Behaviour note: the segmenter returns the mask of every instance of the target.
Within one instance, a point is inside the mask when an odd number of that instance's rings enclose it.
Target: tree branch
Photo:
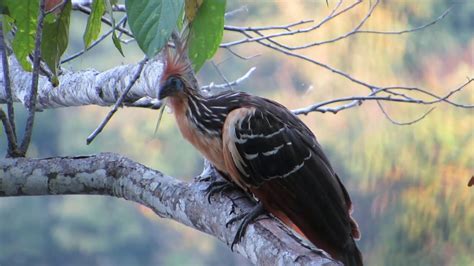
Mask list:
[[[7,47],[4,37],[5,33],[3,23],[0,30],[0,44],[2,52],[2,63],[3,75],[4,87],[6,95],[6,99],[8,116],[8,123],[10,124],[13,137],[16,146],[17,139],[16,132],[16,128],[14,111],[12,94],[11,89],[9,64],[8,58]]]
[[[127,86],[124,91],[121,95],[117,100],[112,109],[107,115],[103,121],[100,124],[91,134],[86,140],[88,145],[92,142],[99,133],[103,130],[105,126],[118,109],[123,103],[129,92],[133,86],[139,78],[141,76],[144,66],[148,60],[149,59],[145,58],[139,63],[135,73],[134,75],[127,85]]]
[[[1,107],[0,108],[0,119],[2,123],[4,128],[5,134],[7,137],[8,146],[7,155],[9,157],[17,157],[21,155],[19,151],[18,152],[17,142],[13,128],[11,123],[7,117],[7,116]]]
[[[122,198],[139,203],[150,208],[160,217],[172,219],[203,232],[214,236],[228,245],[232,241],[239,224],[233,224],[227,228],[225,223],[234,215],[250,210],[252,203],[238,191],[223,193],[219,197],[215,196],[209,204],[204,190],[210,184],[202,181],[186,183],[158,172],[117,154],[107,153],[102,153],[97,155],[74,157],[58,157],[42,159],[0,159],[0,197],[11,196],[46,195],[97,194]],[[234,249],[253,263],[259,265],[337,265],[326,253],[307,244],[291,232],[282,224],[274,218],[267,217],[259,220],[249,226],[242,240]]]
[[[38,21],[37,24],[35,40],[35,47],[33,59],[33,70],[32,74],[30,90],[26,97],[27,99],[26,105],[28,113],[26,122],[24,135],[20,145],[19,146],[19,150],[22,156],[26,155],[31,139],[34,124],[34,120],[36,111],[36,101],[38,89],[38,83],[40,63],[41,49],[41,40],[43,27],[43,23],[45,15],[45,0],[40,0],[39,7]]]
[[[89,105],[112,106],[123,93],[133,76],[139,66],[137,65],[122,65],[103,72],[92,70],[73,72],[64,69],[63,74],[59,76],[59,86],[53,87],[48,81],[46,77],[39,76],[39,80],[37,102],[36,109],[43,109]],[[31,75],[23,70],[14,57],[10,56],[10,69],[13,101],[20,102],[25,105],[29,91],[28,86],[31,82]],[[144,106],[144,103],[151,102],[148,98],[156,98],[157,88],[148,86],[144,79],[138,79],[124,99],[124,106],[153,107],[151,106]],[[147,61],[142,72],[148,77],[152,77],[151,84],[157,84],[163,69],[163,63],[158,59]],[[0,75],[0,103],[6,103],[8,98],[4,89],[4,80]]]

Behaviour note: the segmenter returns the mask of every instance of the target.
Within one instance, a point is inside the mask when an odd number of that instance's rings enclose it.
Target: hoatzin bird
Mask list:
[[[200,90],[184,48],[177,47],[177,51],[173,55],[169,50],[165,57],[165,65],[158,94],[159,99],[165,99],[173,112],[182,135],[210,161],[216,169],[232,183],[241,188],[259,201],[258,206],[261,206],[318,247],[323,249],[346,265],[362,265],[362,256],[354,241],[360,237],[358,225],[350,215],[352,206],[348,193],[336,174],[313,134],[305,124],[285,107],[271,100],[241,92],[229,91],[211,96],[203,94]],[[253,218],[260,213],[261,208],[257,207],[249,216]]]

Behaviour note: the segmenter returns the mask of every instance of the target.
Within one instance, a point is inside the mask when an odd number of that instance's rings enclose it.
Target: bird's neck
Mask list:
[[[225,106],[217,106],[215,102],[212,97],[208,97],[200,94],[192,94],[187,97],[187,104],[186,117],[195,128],[202,133],[208,135],[217,136],[221,136],[223,125],[228,112]]]
[[[225,169],[222,153],[222,144],[221,137],[226,114],[218,113],[214,113],[211,106],[212,104],[208,98],[201,98],[193,96],[189,97],[170,97],[169,104],[173,111],[179,128],[182,135],[186,139],[201,152],[203,156],[207,158],[219,170],[224,171]]]

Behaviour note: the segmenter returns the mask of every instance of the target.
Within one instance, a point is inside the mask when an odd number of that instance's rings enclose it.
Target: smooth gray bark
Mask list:
[[[64,69],[62,73],[59,77],[59,86],[53,87],[45,76],[40,76],[39,80],[37,102],[36,109],[41,109],[89,105],[112,106],[123,92],[136,71],[137,64],[119,66],[103,72],[99,72],[95,70],[86,70],[74,72]],[[158,58],[147,62],[140,77],[131,89],[125,100],[125,104],[131,105],[140,99],[138,106],[142,101],[149,102],[155,97],[159,86],[159,82],[163,69],[163,64]],[[31,73],[24,71],[13,56],[9,56],[10,76],[12,88],[13,101],[25,104],[31,83]],[[0,74],[0,103],[6,103],[7,98],[4,83],[4,76]]]
[[[187,183],[165,175],[158,171],[146,167],[120,155],[109,153],[102,153],[97,155],[74,157],[59,157],[40,159],[17,158],[17,159],[0,159],[0,196],[57,195],[82,194],[96,194],[112,196],[122,198],[142,204],[152,209],[159,216],[172,219],[206,233],[214,236],[229,245],[232,241],[238,227],[238,223],[231,224],[227,229],[226,222],[235,215],[251,209],[252,202],[239,191],[234,191],[220,195],[215,195],[209,204],[205,191],[209,183],[201,181]],[[294,234],[276,219],[268,216],[255,222],[249,226],[241,242],[235,246],[234,250],[247,258],[253,263],[259,265],[337,265],[327,254],[302,240]],[[216,174],[212,170],[207,173]]]

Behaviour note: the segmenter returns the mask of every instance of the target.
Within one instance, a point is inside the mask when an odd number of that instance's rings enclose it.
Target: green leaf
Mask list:
[[[15,36],[12,43],[13,50],[17,59],[26,71],[31,71],[32,67],[27,58],[33,51],[35,47],[35,39],[37,19],[39,8],[39,0],[24,0],[20,1],[14,0],[7,0],[7,5],[11,16],[15,21],[17,29]]]
[[[7,5],[6,5],[5,1],[1,0],[0,1],[0,14],[9,14]]]
[[[72,5],[70,0],[68,0],[63,9],[58,15],[52,13],[47,15],[47,17],[52,17],[48,19],[44,18],[46,22],[53,18],[53,22],[48,22],[44,24],[41,48],[42,57],[52,72],[56,77],[57,73],[57,69],[62,55],[65,51],[68,45],[69,31],[70,19],[71,13],[71,9]]]
[[[124,55],[120,41],[117,35],[116,36],[115,27],[116,27],[115,20],[113,15],[112,0],[106,0],[106,7],[107,13],[109,13],[112,24],[113,31],[112,34],[112,38],[114,45],[119,52],[120,52],[123,57]]]
[[[165,45],[169,38],[172,32],[176,27],[184,6],[184,0],[125,0],[130,27],[139,46],[148,57],[152,57],[158,53]]]
[[[105,11],[105,0],[94,0],[92,4],[90,17],[89,15],[86,28],[83,38],[85,46],[85,48],[88,48],[92,41],[96,40],[98,37],[100,33],[101,27],[101,18]]]
[[[189,49],[189,58],[191,59],[194,68],[196,72],[200,69],[206,60],[212,58],[219,46],[222,39],[224,22],[224,18],[226,2],[225,0],[205,0],[199,9],[197,14],[192,23],[191,28],[188,47]]]
[[[5,35],[11,31],[12,27],[13,26],[11,26],[14,21],[10,16],[3,14],[5,15],[1,15],[1,19],[3,34]]]
[[[116,34],[115,30],[112,35],[112,38],[114,45],[118,51],[119,51],[122,56],[124,56],[124,55],[120,41],[117,35]]]
[[[199,9],[203,2],[203,0],[186,0],[185,3],[185,13],[186,19],[190,22],[192,22],[194,19]]]

